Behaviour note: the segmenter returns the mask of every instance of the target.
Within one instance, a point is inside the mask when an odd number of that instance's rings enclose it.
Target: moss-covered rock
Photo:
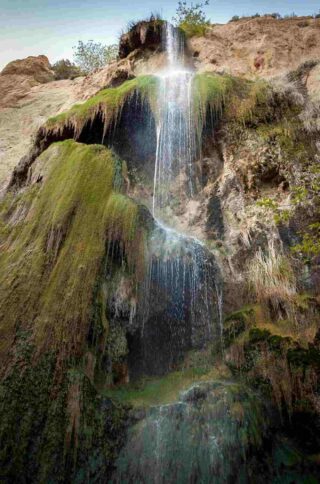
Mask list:
[[[113,470],[113,463],[119,449],[123,443],[126,431],[127,413],[125,407],[113,404],[109,399],[100,397],[79,367],[64,366],[64,373],[58,377],[56,369],[57,363],[54,353],[45,353],[35,365],[32,361],[33,349],[22,335],[15,350],[17,359],[0,385],[0,462],[1,470],[0,475],[2,482],[53,482],[104,482]]]

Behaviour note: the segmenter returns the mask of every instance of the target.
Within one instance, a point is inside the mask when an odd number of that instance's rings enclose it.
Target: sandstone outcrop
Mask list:
[[[54,80],[54,74],[50,67],[49,59],[43,55],[39,56],[30,56],[24,59],[15,60],[6,65],[0,75],[0,89],[2,94],[0,102],[0,108],[14,105],[17,101],[25,96],[33,86],[49,82]]]

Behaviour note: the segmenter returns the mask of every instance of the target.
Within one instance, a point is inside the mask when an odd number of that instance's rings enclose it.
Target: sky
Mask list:
[[[159,12],[166,20],[171,20],[179,0],[0,0],[0,70],[12,59],[23,58],[29,55],[47,55],[51,63],[63,58],[68,58],[72,60],[73,48],[79,40],[85,41],[92,40],[106,44],[117,43],[120,33],[125,29],[129,21],[145,18],[152,12]],[[320,11],[320,0],[273,0],[270,5],[270,0],[234,0],[230,1],[222,0],[211,0],[206,12],[211,21],[215,23],[225,23],[234,15],[251,15],[256,13],[277,12],[283,15],[294,12],[299,15],[310,15]]]

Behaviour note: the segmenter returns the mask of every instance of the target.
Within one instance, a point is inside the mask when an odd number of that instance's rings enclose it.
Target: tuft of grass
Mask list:
[[[134,273],[136,265],[143,264],[143,231],[138,226],[138,207],[133,201],[117,192],[115,188],[115,161],[110,150],[98,145],[83,145],[70,140],[51,145],[41,156],[37,162],[47,161],[48,170],[43,185],[29,186],[18,201],[11,201],[9,208],[2,208],[1,218],[7,229],[6,234],[1,234],[0,277],[0,325],[1,329],[0,356],[5,355],[13,342],[17,330],[29,330],[39,350],[51,348],[57,350],[62,358],[81,353],[86,340],[97,279],[106,253],[106,247],[117,241]]]
[[[277,310],[285,303],[293,303],[296,296],[296,281],[294,273],[289,261],[280,251],[276,249],[273,243],[269,243],[268,251],[265,254],[260,248],[257,252],[250,265],[248,273],[249,281],[251,286],[255,292],[258,303],[268,303]]]

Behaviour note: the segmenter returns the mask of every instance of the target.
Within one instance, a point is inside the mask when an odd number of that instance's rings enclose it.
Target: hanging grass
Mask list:
[[[38,349],[56,348],[63,357],[82,353],[88,329],[95,286],[108,245],[116,242],[121,247],[127,263],[134,273],[136,264],[143,265],[143,230],[138,227],[138,207],[133,201],[115,190],[115,160],[110,150],[98,145],[83,145],[70,140],[53,144],[39,159],[39,164],[45,158],[50,168],[42,185],[29,186],[18,199],[2,204],[1,219],[7,230],[0,232],[0,325],[1,329],[0,358],[6,354],[14,342],[16,331],[29,330]]]

